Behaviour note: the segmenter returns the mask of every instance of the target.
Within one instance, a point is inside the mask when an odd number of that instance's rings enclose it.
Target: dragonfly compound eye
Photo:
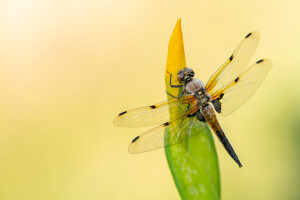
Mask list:
[[[193,76],[194,78],[194,71],[192,69],[188,68],[185,68],[181,69],[178,73],[178,81],[181,82],[186,82],[190,81]]]

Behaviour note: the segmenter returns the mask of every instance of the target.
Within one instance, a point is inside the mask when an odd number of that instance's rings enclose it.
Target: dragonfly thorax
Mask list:
[[[188,68],[184,68],[178,72],[178,78],[179,82],[184,83],[184,90],[189,94],[193,95],[197,98],[198,104],[202,107],[206,105],[211,99],[210,95],[206,92],[204,83],[199,79],[197,78],[193,78],[194,76],[194,72],[192,69]]]
[[[186,92],[187,92],[193,95],[199,93],[199,94],[203,93],[205,87],[203,82],[199,79],[195,78],[196,79],[193,79],[185,84],[185,88]]]
[[[189,82],[185,84],[185,90],[186,92],[195,96],[197,100],[197,102],[200,107],[204,107],[211,101],[211,97],[209,93],[206,91],[204,83],[199,79],[195,78],[196,79],[193,79]]]
[[[197,102],[203,107],[207,105],[207,103],[211,101],[212,100],[210,95],[207,93],[205,89],[204,89],[200,91],[196,94],[195,95],[196,99],[197,97]]]

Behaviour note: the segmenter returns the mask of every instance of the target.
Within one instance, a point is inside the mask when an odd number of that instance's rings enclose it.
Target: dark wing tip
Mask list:
[[[122,112],[118,115],[121,116],[127,113],[127,111],[123,111],[125,112]]]
[[[253,34],[251,32],[249,33],[244,37],[247,38],[249,37]]]
[[[139,136],[135,137],[132,141],[132,143],[136,142],[139,138],[141,136]]]
[[[258,64],[264,61],[263,59],[259,60],[255,63]]]

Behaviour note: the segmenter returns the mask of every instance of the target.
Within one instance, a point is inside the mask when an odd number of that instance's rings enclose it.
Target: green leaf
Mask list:
[[[200,128],[202,126],[193,126],[192,133],[199,132],[196,136],[182,143],[164,148],[169,166],[177,188],[182,199],[220,200],[220,180],[217,155],[211,131],[208,126]],[[166,87],[167,92],[175,96],[179,95],[181,90],[176,88],[171,88],[169,83],[170,75],[166,72],[169,72],[173,75],[172,80],[172,84],[178,85],[177,76],[178,71],[186,66],[181,25],[181,20],[179,19],[175,27],[169,42],[165,79]],[[173,108],[170,111],[171,119],[175,119],[178,114],[180,108]],[[166,129],[166,134],[168,134],[169,129]],[[195,124],[200,122],[195,120]],[[168,96],[169,99],[173,97]]]

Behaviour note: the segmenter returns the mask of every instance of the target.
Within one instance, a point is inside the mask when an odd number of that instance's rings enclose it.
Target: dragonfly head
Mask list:
[[[191,81],[193,79],[194,75],[194,71],[192,69],[188,68],[185,68],[181,69],[178,73],[178,81],[181,83],[187,83]]]

